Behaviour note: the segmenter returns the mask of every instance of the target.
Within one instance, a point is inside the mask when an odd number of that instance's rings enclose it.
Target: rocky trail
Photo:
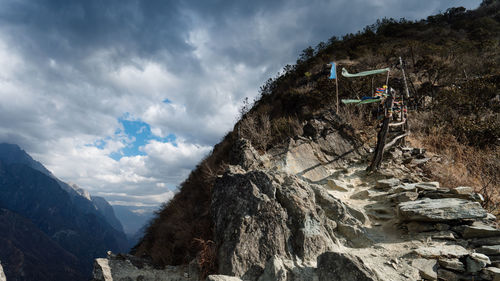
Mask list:
[[[211,210],[215,228],[214,238],[217,248],[218,275],[210,275],[207,280],[447,280],[500,280],[500,233],[495,217],[480,206],[482,197],[470,187],[443,187],[439,182],[429,182],[419,170],[410,168],[430,160],[423,149],[399,148],[391,152],[393,159],[386,161],[380,171],[370,174],[365,171],[370,158],[369,149],[348,136],[331,115],[309,121],[305,126],[304,134],[262,154],[255,151],[249,142],[243,139],[235,144],[235,156],[239,165],[230,165],[225,173],[217,178],[213,191]],[[194,262],[188,266],[157,270],[126,255],[111,255],[106,259],[98,259],[95,268],[95,280],[198,280],[200,275]]]

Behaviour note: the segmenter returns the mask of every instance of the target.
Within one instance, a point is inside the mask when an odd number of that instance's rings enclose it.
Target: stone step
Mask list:
[[[487,213],[477,202],[471,202],[466,200],[453,198],[449,198],[445,199],[425,199],[414,201],[399,203],[397,207],[399,218],[404,221],[416,221],[439,222],[454,221],[468,219],[478,219],[486,217]]]

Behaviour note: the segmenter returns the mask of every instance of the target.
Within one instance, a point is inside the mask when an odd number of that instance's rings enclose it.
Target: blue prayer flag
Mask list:
[[[331,68],[330,75],[329,79],[336,79],[336,66],[334,62],[331,62],[332,67]]]

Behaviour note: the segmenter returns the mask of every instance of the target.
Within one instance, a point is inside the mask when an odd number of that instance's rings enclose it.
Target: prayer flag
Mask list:
[[[332,67],[331,68],[330,75],[329,79],[336,79],[336,66],[334,62],[331,62]]]
[[[370,75],[382,73],[390,71],[390,68],[377,69],[377,70],[366,71],[354,74],[350,74],[345,68],[342,68],[342,75],[345,77],[358,77]]]

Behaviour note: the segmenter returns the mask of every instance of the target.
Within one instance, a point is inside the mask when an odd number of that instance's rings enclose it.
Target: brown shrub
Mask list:
[[[205,240],[197,238],[193,241],[198,244],[199,248],[201,249],[198,254],[198,265],[200,272],[199,280],[205,280],[207,276],[216,272],[217,266],[216,260],[217,248],[215,242],[209,240]]]
[[[291,137],[302,134],[302,127],[297,117],[281,117],[276,119],[272,120],[271,132],[270,134],[272,139],[272,143],[278,143]]]

